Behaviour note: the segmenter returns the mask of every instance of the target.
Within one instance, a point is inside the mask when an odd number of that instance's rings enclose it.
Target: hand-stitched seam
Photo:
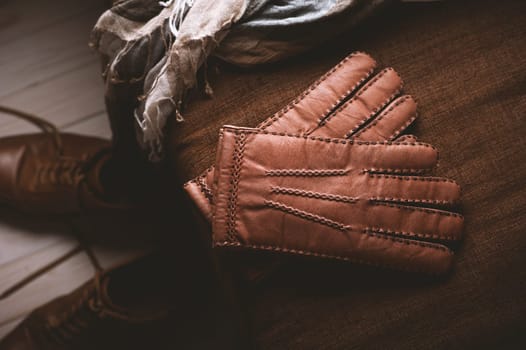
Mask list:
[[[390,113],[394,110],[400,106],[412,96],[406,95],[400,99],[394,104],[384,111],[376,118],[369,124],[362,129],[356,132],[353,136],[356,138],[367,130],[368,130],[375,126]],[[404,130],[417,119],[417,113],[415,112],[411,118],[406,121],[403,125],[387,138],[387,140],[391,140],[395,138]]]
[[[409,239],[390,236],[385,234],[366,230],[362,230],[364,234],[377,238],[388,240],[398,243],[400,243],[411,246],[418,246],[431,249],[439,250],[447,252],[451,252],[447,247],[431,243],[417,241]]]
[[[345,135],[346,138],[350,138],[364,125],[369,121],[373,119],[377,112],[383,108],[395,98],[401,91],[402,90],[398,90],[386,100],[384,102],[381,106],[375,109],[370,115],[365,118]]]
[[[458,186],[458,184],[454,181],[446,178],[436,177],[426,176],[428,177],[416,176],[406,176],[398,175],[384,174],[378,173],[368,172],[369,176],[373,178],[384,178],[401,180],[408,181],[415,181],[434,182],[438,182],[449,183],[454,184]]]
[[[306,177],[327,176],[343,176],[348,174],[348,170],[342,169],[275,169],[271,170],[264,171],[266,176],[299,176]]]
[[[238,189],[241,169],[243,161],[247,135],[245,134],[240,134],[235,140],[234,151],[232,157],[232,162],[230,186],[228,203],[227,204],[227,235],[231,241],[235,241],[237,236],[236,226],[237,216],[237,203]]]
[[[347,196],[325,193],[310,191],[274,186],[271,188],[271,192],[277,194],[281,194],[298,196],[302,197],[318,199],[338,202],[349,203],[356,203],[357,198]]]
[[[328,254],[296,249],[276,247],[277,246],[266,245],[242,244],[238,242],[232,242],[224,241],[222,242],[215,242],[214,245],[220,247],[224,246],[229,247],[240,247],[252,249],[262,250],[294,254],[299,255],[312,256],[322,258],[327,258],[372,266],[393,270],[394,269],[411,272],[418,272],[430,274],[434,274],[427,270],[420,268],[413,264],[409,265],[396,265],[396,266],[377,263],[375,262],[343,256]],[[449,255],[453,255],[452,251],[448,251]]]
[[[454,236],[436,233],[431,234],[423,233],[418,233],[410,231],[397,231],[389,230],[377,227],[367,227],[363,230],[367,233],[371,232],[374,233],[379,233],[385,235],[393,235],[413,237],[422,238],[426,238],[440,240],[458,240],[459,238]]]
[[[371,201],[393,202],[407,203],[422,204],[452,204],[456,202],[457,201],[449,200],[443,200],[421,199],[414,199],[390,197],[371,197],[367,199]]]
[[[410,96],[409,95],[405,95],[399,99],[387,109],[382,112],[375,120],[361,130],[355,135],[357,135],[369,129],[374,126],[376,126],[379,121],[383,119],[390,113],[399,107],[406,101],[408,100]]]
[[[318,215],[294,208],[278,202],[267,200],[263,201],[266,206],[295,216],[327,226],[340,231],[347,231],[351,229],[351,227],[319,215]]]
[[[426,208],[414,207],[402,205],[392,204],[393,203],[379,202],[374,201],[369,203],[371,203],[371,205],[376,205],[389,207],[394,208],[411,211],[415,211],[427,213],[435,215],[445,216],[452,217],[456,217],[462,219],[463,219],[463,216],[457,213],[450,212],[438,210],[439,209],[430,209]]]
[[[361,95],[366,91],[373,85],[383,76],[387,73],[388,69],[384,69],[379,73],[372,79],[359,91],[357,93],[354,97],[350,99],[344,104],[334,113],[323,120],[320,120],[319,126],[321,126],[325,124],[329,121],[344,109],[346,108],[346,106],[353,102],[357,97]]]
[[[212,165],[205,170],[198,176],[191,180],[187,182],[182,186],[186,187],[189,183],[193,182],[196,183],[199,178],[206,178],[207,174],[214,171],[216,166]]]
[[[201,176],[196,179],[196,183],[205,197],[209,202],[211,205],[213,202],[213,193],[211,189],[208,186],[205,181],[205,177],[203,176]]]
[[[323,120],[320,120],[318,128],[327,124],[331,120],[337,116],[360,96],[368,90],[372,86],[383,76],[389,71],[394,71],[398,76],[398,73],[391,68],[386,68],[375,77],[366,84],[357,94],[344,104],[336,111]],[[390,102],[401,92],[402,86],[401,86],[379,106],[371,111],[371,113],[362,120],[351,130],[345,135],[345,138],[350,138],[354,133],[359,128],[370,120]]]
[[[369,121],[373,119],[376,114],[396,97],[401,91],[402,90],[398,90],[381,104],[379,107],[374,109],[370,115],[369,115],[365,118],[345,135],[345,138],[350,138],[364,125]]]
[[[212,198],[213,197],[212,192],[202,179],[202,177],[198,177],[196,178],[191,180],[187,182],[182,187],[186,188],[192,184],[194,184],[200,191],[208,202],[211,204],[213,203]]]
[[[267,128],[276,122],[281,118],[286,115],[286,113],[303,100],[316,88],[338,70],[351,58],[359,54],[363,54],[360,52],[353,52],[333,67],[321,77],[309,86],[306,90],[290,103],[281,110],[275,114],[258,125],[258,128],[263,129]],[[326,112],[326,114],[331,112],[334,107],[335,107],[356,89],[356,87],[361,85],[372,73],[374,70],[374,68],[367,72],[365,76],[350,89],[339,98]]]
[[[418,115],[416,112],[415,112],[413,116],[409,119],[408,118],[407,122],[398,129],[391,135],[387,138],[390,140],[397,138],[402,132],[406,129],[417,119]]]
[[[363,168],[361,172],[361,174],[367,173],[370,174],[376,174],[389,173],[400,174],[411,173],[418,174],[427,172],[433,168],[414,169],[412,168],[397,169],[391,168]]]

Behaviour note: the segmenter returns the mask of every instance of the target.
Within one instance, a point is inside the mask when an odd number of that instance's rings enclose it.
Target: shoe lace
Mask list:
[[[150,320],[154,320],[165,314],[165,310],[148,317],[134,318],[131,316],[113,309],[108,304],[104,302],[102,284],[107,273],[101,266],[90,246],[84,240],[79,229],[71,222],[72,231],[80,242],[80,244],[63,255],[52,261],[35,271],[5,290],[0,295],[0,300],[5,299],[35,279],[54,268],[58,266],[73,256],[82,251],[86,253],[95,270],[93,286],[84,289],[77,301],[70,305],[69,309],[57,317],[47,320],[44,326],[44,332],[40,333],[41,340],[47,343],[64,345],[72,342],[72,340],[79,339],[82,334],[93,326],[100,326],[100,320],[106,318],[110,318],[129,322]]]
[[[60,157],[57,161],[50,163],[43,163],[37,168],[36,177],[38,184],[47,184],[58,185],[62,184],[71,185],[77,184],[83,180],[85,172],[84,169],[86,164],[85,160],[80,160]]]
[[[78,301],[71,305],[69,309],[57,318],[54,318],[48,321],[45,325],[45,336],[54,343],[63,345],[69,343],[73,339],[82,334],[84,329],[86,329],[98,318],[99,303],[97,300],[97,292],[91,288],[86,288]]]
[[[48,134],[53,137],[53,140],[58,153],[62,155],[62,140],[59,131],[55,125],[39,117],[16,109],[5,106],[0,106],[0,112],[12,115],[29,122],[41,129],[44,133]]]
[[[107,307],[103,301],[101,284],[106,272],[100,265],[96,257],[89,246],[85,246],[84,249],[93,265],[95,269],[94,283],[94,287],[85,289],[80,297],[76,302],[72,304],[68,310],[58,317],[48,321],[45,327],[47,331],[46,334],[54,343],[63,345],[70,343],[74,338],[78,340],[85,331],[99,325],[100,320],[108,317],[121,320],[129,320],[126,316]]]
[[[5,290],[0,295],[0,301],[7,298],[31,282],[64,262],[82,251],[86,253],[95,270],[95,274],[93,280],[93,285],[84,288],[80,297],[64,312],[59,316],[47,319],[43,327],[44,332],[39,332],[40,341],[49,344],[60,344],[64,345],[69,343],[83,334],[85,330],[98,325],[101,319],[109,317],[120,320],[129,321],[132,319],[124,314],[114,310],[104,303],[102,288],[102,283],[107,274],[106,270],[102,268],[91,248],[84,240],[79,229],[70,221],[72,231],[79,241],[80,244],[56,259],[48,263],[35,271]]]
[[[67,344],[74,340],[80,340],[85,331],[100,325],[100,319],[110,318],[123,320],[127,320],[126,316],[112,310],[105,305],[102,299],[100,284],[105,272],[97,271],[94,278],[94,288],[86,288],[79,300],[71,305],[69,309],[57,318],[48,321],[45,327],[47,331],[46,334],[54,343],[61,344]]]
[[[36,184],[64,184],[68,185],[72,184],[77,185],[77,191],[80,191],[80,183],[85,180],[84,176],[87,156],[85,156],[80,161],[75,159],[68,158],[63,156],[63,142],[58,128],[53,124],[40,117],[9,107],[0,105],[0,112],[6,113],[27,121],[33,124],[42,130],[42,132],[51,136],[57,152],[57,161],[52,163],[45,164],[41,164],[37,170],[36,175]]]

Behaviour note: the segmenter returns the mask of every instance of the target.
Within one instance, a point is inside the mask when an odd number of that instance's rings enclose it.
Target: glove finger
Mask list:
[[[426,143],[391,142],[381,142],[355,141],[355,148],[351,150],[350,161],[353,167],[366,172],[375,173],[388,173],[409,174],[420,173],[431,169],[436,166],[438,159],[438,152],[436,148]]]
[[[460,186],[452,180],[437,177],[403,176],[376,173],[374,174],[364,174],[325,176],[315,176],[304,178],[293,176],[275,176],[275,186],[271,189],[273,193],[287,193],[294,189],[318,189],[322,192],[333,192],[334,196],[341,196],[351,198],[416,205],[429,205],[435,207],[440,206],[449,207],[459,202],[461,193]],[[313,192],[313,197],[317,196]]]
[[[266,209],[260,209],[259,215],[266,213],[274,219],[266,221],[266,232],[278,232],[285,229],[287,233],[278,244],[267,235],[251,235],[243,238],[243,247],[266,248],[277,251],[286,251],[297,254],[318,256],[406,270],[433,273],[444,273],[450,269],[453,259],[453,252],[442,244],[426,241],[424,238],[444,240],[456,239],[449,231],[437,231],[435,225],[441,223],[435,221],[427,227],[421,227],[416,224],[412,226],[400,226],[399,221],[411,223],[413,219],[420,224],[422,219],[417,215],[402,213],[392,213],[387,210],[377,209],[368,202],[362,202],[362,205],[330,201],[320,206],[320,200],[312,198],[299,200],[297,204],[282,197],[283,202],[276,200],[265,200]],[[374,221],[375,226],[366,225],[373,220],[364,221],[368,216],[371,209],[380,220]],[[222,245],[223,235],[219,235],[215,245]],[[260,224],[249,220],[247,227]],[[423,220],[428,221],[433,214],[429,213]]]
[[[291,230],[280,245],[276,245],[273,241],[269,241],[262,236],[251,237],[248,241],[241,244],[237,242],[231,242],[221,233],[216,235],[214,241],[214,247],[239,247],[298,255],[327,258],[412,272],[421,272],[433,274],[443,274],[449,271],[453,265],[454,255],[450,249],[441,244],[401,238],[370,232],[343,232],[327,227],[320,230],[311,229],[307,231],[303,229]],[[270,221],[269,230],[274,228],[278,223]],[[291,222],[290,226],[299,228],[303,226]],[[303,220],[300,218],[294,218],[290,221]],[[299,237],[303,239],[294,239],[290,237]],[[310,245],[311,241],[316,243]]]
[[[459,202],[461,193],[460,186],[455,182],[448,179],[438,177],[404,176],[385,174],[370,174],[364,179],[362,188],[368,189],[365,195],[368,195],[370,200],[413,204],[418,205],[432,204],[433,205],[452,205]]]
[[[318,125],[320,119],[324,119],[339,104],[353,94],[356,89],[367,79],[371,76],[377,63],[368,55],[364,53],[358,52],[350,55],[313,84],[295,100],[273,116],[262,123],[258,127],[267,131],[274,132],[289,132],[298,134],[302,134]]]
[[[393,140],[409,126],[417,117],[417,105],[413,98],[407,94],[398,98],[392,102],[368,124],[362,129],[353,134],[354,139],[372,141]]]
[[[450,249],[441,244],[397,237],[391,235],[374,232],[366,232],[361,233],[359,249],[352,253],[352,256],[357,258],[361,262],[403,270],[415,272],[422,272],[434,274],[443,274],[449,271],[453,265],[454,255]]]
[[[249,153],[261,162],[260,166],[268,171],[293,172],[312,172],[314,176],[345,173],[352,171],[407,174],[417,173],[431,169],[436,165],[438,158],[438,151],[431,145],[424,143],[412,143],[353,141],[349,140],[301,136],[275,133],[270,133],[256,129],[225,126],[223,133],[229,144],[234,144],[236,139],[243,137],[250,142]],[[305,168],[306,163],[310,164],[309,168]],[[265,150],[262,155],[261,150]]]
[[[331,137],[350,137],[361,127],[374,117],[401,92],[403,84],[402,79],[394,69],[390,68],[386,68],[379,73],[360,89],[356,94],[333,113],[325,119],[321,121],[319,126],[307,133],[314,136]]]
[[[352,197],[342,193],[332,193],[316,192],[295,188],[287,188],[279,191],[274,187],[268,197],[273,203],[280,203],[287,207],[307,213],[315,217],[325,218],[327,222],[337,223],[342,227],[348,226],[353,230],[389,233],[395,236],[435,240],[460,240],[462,235],[463,217],[456,213],[442,210],[405,205],[395,202],[379,201],[358,196]],[[295,215],[292,211],[288,213]]]
[[[462,215],[452,212],[429,208],[424,208],[385,202],[370,201],[366,208],[368,226],[363,229],[371,231],[387,233],[399,236],[407,236],[425,239],[450,240],[460,240],[462,236],[462,232],[464,219]]]

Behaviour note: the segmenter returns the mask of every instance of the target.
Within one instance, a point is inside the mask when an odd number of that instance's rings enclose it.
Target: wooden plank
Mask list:
[[[93,61],[76,70],[64,74],[35,86],[24,89],[23,93],[19,93],[0,98],[0,104],[4,105],[37,115],[53,123],[59,127],[66,125],[71,125],[76,121],[100,114],[105,110],[103,98],[103,83],[98,73],[98,62]],[[31,124],[18,118],[0,114],[0,136],[31,132],[38,130]]]
[[[22,1],[16,0],[3,0],[0,4],[0,46],[13,41],[19,40],[25,36],[38,32],[52,24],[63,22],[69,18],[77,16],[89,9],[98,9],[101,11],[108,6],[108,1],[102,0],[93,0],[89,1],[81,0],[59,0],[47,1],[43,7],[40,0],[26,0]]]
[[[62,128],[63,131],[82,134],[83,135],[95,136],[103,138],[110,139],[111,137],[111,131],[107,115],[104,111],[102,113],[77,121],[70,125],[68,125]]]
[[[65,237],[48,246],[46,246],[34,251],[30,254],[21,256],[8,262],[5,262],[0,265],[0,279],[2,283],[0,285],[0,295],[6,292],[11,287],[42,267],[54,261],[70,250],[78,246],[80,244],[73,238],[69,238]]]
[[[10,296],[0,301],[0,309],[2,312],[0,322],[0,326],[8,323],[21,317],[37,307],[53,299],[59,295],[68,293],[92,277],[93,277],[94,269],[86,254],[81,252],[72,257],[66,262],[58,266],[25,286]],[[0,274],[2,282],[1,286],[10,286],[26,276],[36,268],[40,267],[62,255],[71,249],[76,244],[67,240],[50,248],[47,248],[11,262],[0,266]]]
[[[123,264],[133,261],[147,254],[152,250],[146,246],[133,248],[129,247],[121,248],[102,245],[96,245],[92,247],[93,251],[102,268],[107,269]]]
[[[64,223],[57,220],[35,217],[28,218],[26,215],[2,208],[0,211],[0,269],[5,264],[21,256],[27,255],[37,250],[51,246],[64,239],[71,231]],[[0,274],[0,281],[2,277]]]
[[[20,317],[0,326],[0,339],[2,339],[18,325],[24,318],[25,317]]]
[[[15,40],[8,41],[0,45],[2,55],[0,55],[0,75],[2,79],[0,86],[0,96],[17,93],[26,88],[43,82],[49,79],[86,65],[97,61],[97,56],[88,46],[89,34],[98,17],[103,10],[100,6],[95,6],[68,18],[64,21],[53,23],[47,27]],[[23,17],[19,21],[31,22],[33,18]],[[37,6],[41,8],[46,6]]]

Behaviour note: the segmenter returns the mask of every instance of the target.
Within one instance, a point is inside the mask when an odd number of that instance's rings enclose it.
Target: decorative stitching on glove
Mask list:
[[[448,216],[455,217],[463,219],[463,216],[457,213],[450,212],[438,210],[439,209],[430,209],[426,208],[414,207],[389,203],[383,202],[376,202],[374,201],[370,203],[373,205],[377,205],[395,208],[404,210],[415,211],[423,212],[436,215],[444,216]]]
[[[408,245],[418,246],[449,252],[451,251],[448,248],[444,246],[426,242],[417,241],[409,239],[390,236],[382,233],[373,232],[371,231],[363,230],[363,233],[373,237],[380,238],[393,241],[398,243],[402,243]]]
[[[441,182],[450,183],[454,184],[458,186],[458,184],[454,181],[446,178],[436,177],[428,177],[410,176],[394,175],[388,174],[374,173],[370,173],[369,171],[369,176],[375,178],[373,177],[380,178],[386,178],[402,180],[407,181],[414,181],[437,182]]]
[[[365,131],[375,126],[390,113],[402,105],[402,104],[413,97],[409,95],[405,95],[397,101],[391,106],[386,110],[384,111],[376,118],[369,124],[355,134],[354,133],[354,137],[358,137],[360,135]],[[391,140],[395,138],[413,122],[417,117],[416,112],[413,117],[412,117],[391,135],[386,139]]]
[[[358,130],[369,121],[373,119],[377,112],[383,108],[395,98],[401,91],[402,90],[398,90],[381,104],[382,105],[374,110],[373,111],[370,115],[366,117],[362,120],[352,129],[345,135],[345,138],[351,138],[357,130]]]
[[[213,193],[211,189],[208,186],[205,181],[205,177],[206,175],[202,176],[201,176],[194,180],[207,200],[211,203],[213,203]]]
[[[391,140],[395,139],[406,129],[417,119],[418,115],[418,113],[415,113],[413,117],[412,117],[402,126],[398,129],[391,135],[386,139]]]
[[[348,174],[348,170],[336,169],[276,169],[274,170],[267,170],[265,173],[266,176],[304,176],[308,177],[325,176],[342,176]]]
[[[367,83],[357,94],[350,99],[344,104],[335,112],[319,122],[318,128],[327,124],[331,120],[339,115],[347,106],[356,101],[358,97],[367,91],[376,82],[389,71],[392,71],[400,77],[398,73],[394,69],[390,68],[387,68],[382,71],[374,78]],[[402,89],[403,83],[401,81],[401,86],[390,96],[376,108],[372,110],[370,114],[363,119],[352,129],[345,135],[345,138],[350,138],[354,133],[357,130],[363,125],[367,123],[371,119],[397,96],[399,95]]]
[[[442,200],[420,199],[409,199],[405,198],[387,197],[371,197],[367,199],[371,201],[390,202],[406,203],[421,204],[442,204],[442,205],[455,203],[456,201],[446,200]]]
[[[364,54],[368,56],[367,54],[360,52],[353,52],[346,57],[321,77],[313,83],[300,95],[290,103],[281,110],[271,117],[267,119],[257,126],[261,129],[266,129],[277,121],[281,118],[290,110],[297,104],[307,97],[313,90],[343,66],[343,64],[351,58],[359,54]],[[374,72],[374,68],[366,73],[367,74],[349,90],[345,93],[326,111],[325,115],[320,116],[320,119],[322,119],[329,113],[348,96],[369,77]]]
[[[232,240],[236,240],[236,229],[237,207],[238,186],[239,184],[241,168],[243,161],[244,153],[246,142],[246,134],[241,134],[236,137],[232,163],[231,178],[231,184],[229,193],[229,197],[227,205],[227,235]]]
[[[188,187],[192,183],[196,185],[203,194],[208,201],[211,206],[213,203],[213,193],[209,186],[207,184],[205,180],[207,174],[214,171],[215,167],[212,165],[204,171],[198,176],[186,182],[183,186],[184,188]]]
[[[408,173],[417,174],[424,173],[432,169],[433,168],[421,169],[417,169],[407,168],[403,169],[381,168],[363,168],[361,172],[362,174],[366,173],[371,174],[381,174],[386,173],[403,174]]]
[[[311,221],[342,231],[347,231],[351,229],[351,227],[329,219],[319,215],[314,214],[301,210],[297,209],[275,201],[265,200],[264,204],[269,207],[275,209],[282,211],[286,213],[291,214],[304,219]]]
[[[459,238],[451,235],[447,235],[435,233],[436,234],[418,233],[410,231],[395,231],[381,228],[377,227],[367,227],[363,230],[367,233],[377,233],[385,235],[407,236],[410,237],[423,238],[441,240],[445,240],[454,241],[459,240]]]
[[[288,188],[273,186],[271,189],[271,193],[282,194],[299,196],[303,197],[319,199],[333,201],[347,203],[356,203],[357,198],[346,196],[318,192],[310,191]]]

